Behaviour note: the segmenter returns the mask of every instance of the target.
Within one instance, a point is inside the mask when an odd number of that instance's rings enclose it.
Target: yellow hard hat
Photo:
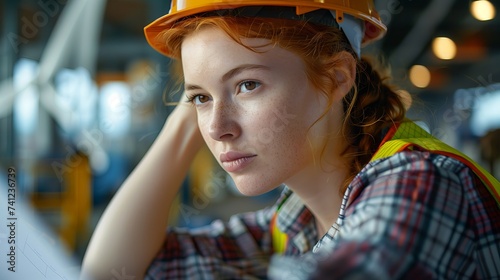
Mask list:
[[[297,16],[321,9],[329,10],[335,12],[337,22],[340,23],[344,20],[344,13],[359,19],[363,20],[365,25],[362,43],[366,44],[382,37],[386,32],[387,28],[382,22],[379,15],[375,9],[373,0],[172,0],[170,12],[151,23],[144,28],[145,35],[148,42],[154,49],[167,56],[171,54],[166,48],[165,44],[155,39],[157,35],[164,30],[169,28],[177,21],[185,17],[207,12],[253,6],[295,7]]]

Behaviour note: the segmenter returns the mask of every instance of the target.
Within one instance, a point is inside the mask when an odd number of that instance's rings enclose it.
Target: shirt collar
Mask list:
[[[282,232],[286,233],[291,242],[298,248],[301,253],[309,251],[313,247],[317,240],[317,233],[314,218],[312,214],[299,197],[291,190],[286,185],[277,204],[278,208],[277,226]]]

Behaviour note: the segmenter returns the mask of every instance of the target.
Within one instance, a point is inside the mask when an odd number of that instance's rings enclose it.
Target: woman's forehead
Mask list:
[[[237,61],[247,59],[258,60],[263,59],[278,58],[288,55],[287,51],[276,45],[271,43],[270,40],[261,38],[241,38],[241,44],[237,42],[219,28],[214,27],[196,31],[185,37],[181,47],[181,55],[183,63],[187,60],[192,61],[207,61],[214,60],[221,57],[229,63],[231,59]]]
[[[249,49],[236,42],[221,30],[216,28],[198,31],[185,38],[181,48],[182,65],[184,74],[184,78],[188,80],[192,78],[198,80],[211,74],[218,73],[225,73],[243,65],[259,65],[263,67],[247,67],[244,69],[266,69],[270,71],[282,71],[288,67],[296,68],[301,66],[302,62],[298,56],[274,44],[269,44],[269,41],[265,39],[253,38],[242,39],[242,42],[247,46],[256,48],[256,50]]]

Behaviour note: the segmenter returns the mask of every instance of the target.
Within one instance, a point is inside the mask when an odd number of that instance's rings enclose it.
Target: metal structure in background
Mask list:
[[[44,2],[49,6],[39,6],[40,19],[42,14],[46,19],[60,11],[58,19],[43,50],[38,66],[38,70],[31,80],[19,87],[12,76],[13,61],[19,51],[19,47],[29,38],[34,37],[37,32],[41,32],[43,25],[36,21],[37,17],[33,16],[33,23],[22,19],[22,26],[20,31],[15,28],[18,22],[16,15],[18,6],[14,5],[15,1],[6,1],[10,4],[5,11],[9,15],[16,17],[5,24],[8,29],[6,40],[4,37],[4,47],[10,59],[6,59],[9,75],[3,75],[3,79],[0,83],[0,128],[6,141],[2,141],[1,156],[7,162],[23,160],[31,155],[36,157],[44,153],[52,147],[55,126],[61,129],[63,133],[69,132],[74,119],[79,117],[67,104],[55,102],[56,98],[56,90],[54,84],[54,77],[62,68],[84,68],[94,77],[97,66],[99,41],[106,4],[106,0],[72,0],[63,6],[55,1]],[[36,129],[36,145],[30,145],[21,139],[14,143],[15,132],[13,128],[13,119],[12,114],[16,97],[28,89],[34,90],[38,96],[38,125]],[[96,143],[92,150],[93,154],[88,155],[91,159],[97,156],[101,158],[104,153],[100,143]],[[31,169],[34,159],[28,160],[20,163],[21,168]],[[32,34],[27,33],[30,27]],[[80,133],[86,134],[86,130]],[[10,20],[10,16],[5,19]]]
[[[53,127],[57,126],[64,132],[71,130],[72,118],[78,118],[71,108],[57,102],[54,77],[63,68],[84,68],[93,76],[96,71],[100,35],[106,0],[73,0],[62,6],[57,1],[37,3],[52,5],[40,7],[38,22],[26,22],[25,18],[21,19],[23,30],[16,30],[18,20],[16,15],[19,7],[15,1],[7,1],[6,18],[7,38],[3,39],[5,60],[3,60],[2,79],[0,83],[0,134],[8,141],[2,141],[0,163],[15,166],[19,178],[18,189],[18,196],[31,200],[32,205],[39,210],[58,211],[61,219],[53,226],[58,233],[68,249],[74,252],[80,242],[85,242],[92,204],[92,186],[89,159],[94,155],[68,154],[61,159],[40,159],[40,146],[31,144],[36,142],[48,143],[49,149],[53,144]],[[42,26],[41,22],[47,24],[49,12],[54,16],[61,10],[56,24],[41,55],[36,74],[20,88],[13,76],[13,66],[19,46],[35,36]],[[37,94],[38,117],[35,132],[26,139],[18,139],[20,143],[14,143],[13,112],[15,99],[27,89]],[[99,144],[95,142],[93,152],[103,151]],[[38,190],[39,185],[48,185],[50,190]],[[31,28],[32,33],[26,33],[27,28]],[[59,189],[52,189],[59,185]]]
[[[56,107],[53,102],[55,91],[52,79],[59,69],[69,66],[68,63],[86,68],[91,73],[95,73],[97,61],[98,43],[99,36],[103,19],[103,15],[106,2],[105,0],[74,0],[68,2],[61,14],[55,28],[52,33],[40,59],[39,70],[35,78],[23,88],[14,88],[12,76],[10,76],[0,82],[0,118],[4,117],[10,114],[13,107],[12,105],[16,96],[26,88],[34,85],[38,88],[40,95],[40,104],[54,119],[63,129],[67,129],[67,120],[73,118],[71,110],[66,110],[60,107]]]
[[[389,59],[394,67],[400,69],[408,69],[411,65],[418,57],[418,56],[424,49],[432,38],[431,36],[435,33],[437,27],[450,12],[455,0],[435,0],[430,2],[426,9],[421,13],[420,18],[414,25],[413,27],[407,34],[403,40],[395,49],[392,53]]]

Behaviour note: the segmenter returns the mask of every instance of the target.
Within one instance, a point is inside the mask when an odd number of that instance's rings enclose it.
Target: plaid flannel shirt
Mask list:
[[[209,226],[195,230],[172,229],[168,231],[165,242],[147,272],[146,279],[326,279],[332,278],[345,279],[404,279],[500,279],[500,208],[479,179],[464,165],[455,159],[422,151],[405,151],[384,159],[369,163],[350,184],[344,196],[339,218],[324,237],[318,237],[313,216],[297,196],[287,188],[274,206],[256,212],[234,215],[227,224],[217,220]],[[270,231],[270,221],[278,206],[282,205],[278,214],[278,227],[289,236],[285,255],[273,256]]]

